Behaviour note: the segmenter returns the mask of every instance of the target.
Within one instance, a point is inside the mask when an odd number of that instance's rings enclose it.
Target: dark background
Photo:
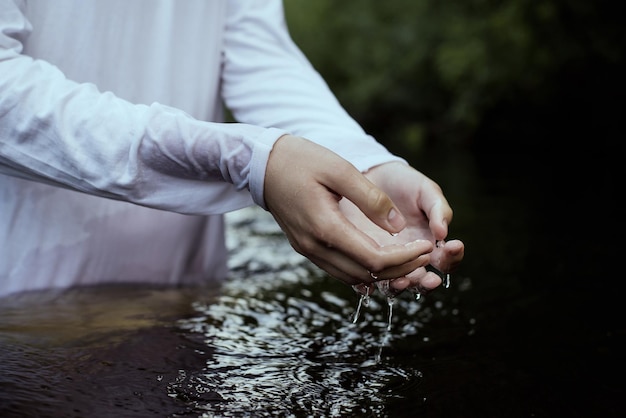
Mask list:
[[[448,343],[436,348],[438,362],[424,368],[425,375],[440,377],[426,381],[424,391],[441,395],[419,410],[423,416],[620,416],[623,412],[626,335],[622,295],[624,246],[622,205],[624,153],[624,48],[626,31],[619,1],[463,1],[405,0],[346,2],[286,0],[286,10],[291,34],[328,82],[348,111],[374,136],[441,184],[455,211],[450,236],[465,240],[467,256],[457,275],[472,277],[472,290],[458,301],[463,310],[478,318],[479,329],[474,339],[450,342],[450,322],[440,323]]]
[[[519,0],[451,0],[444,2],[432,0],[403,0],[347,2],[285,0],[286,12],[291,34],[352,115],[372,133],[394,150],[417,151],[427,143],[435,142],[490,153],[496,150],[527,152],[541,158],[547,149],[556,148],[555,154],[563,156],[574,151],[624,151],[620,137],[624,97],[624,57],[625,31],[619,2],[574,0],[546,0],[538,2]]]
[[[291,34],[355,119],[393,151],[405,157],[440,183],[450,198],[456,217],[451,232],[460,231],[462,220],[477,210],[463,200],[463,170],[448,167],[446,174],[428,165],[436,156],[442,166],[452,159],[470,160],[479,175],[494,182],[492,192],[517,196],[525,207],[532,233],[524,265],[515,266],[520,274],[533,271],[535,263],[541,264],[541,275],[529,275],[529,287],[553,287],[560,292],[572,287],[584,289],[590,295],[619,287],[623,276],[621,259],[626,249],[621,238],[624,224],[620,202],[623,189],[625,91],[624,85],[626,32],[619,2],[571,0],[524,1],[456,0],[403,0],[348,2],[286,0],[286,14]],[[467,265],[478,255],[469,244]],[[501,214],[504,222],[515,224],[516,220]],[[487,223],[484,230],[498,226]],[[544,276],[554,278],[546,284]],[[615,297],[615,290],[605,297]]]

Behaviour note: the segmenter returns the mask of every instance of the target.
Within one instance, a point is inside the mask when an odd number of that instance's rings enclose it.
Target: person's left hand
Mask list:
[[[433,243],[433,250],[430,254],[430,265],[445,274],[455,270],[464,257],[464,243],[458,239],[445,242],[453,213],[440,187],[436,183],[420,172],[402,162],[393,162],[374,167],[366,173],[366,177],[375,184],[390,197],[407,220],[406,227],[398,234],[393,236],[372,222],[348,199],[341,199],[340,209],[352,223],[382,246],[405,243],[419,239],[427,240]],[[432,271],[428,271],[423,265],[410,273],[390,281],[391,292],[399,293],[407,288],[421,293],[425,293],[439,286],[442,282],[440,275]]]
[[[423,239],[382,246],[348,220],[340,210],[339,201],[350,199],[368,219],[388,234],[397,233],[405,228],[406,221],[390,198],[351,164],[326,148],[300,137],[285,135],[276,142],[271,152],[266,168],[264,196],[267,207],[285,233],[293,248],[332,276],[350,285],[372,282],[377,279],[393,279],[405,276],[428,264],[434,244],[430,240]]]

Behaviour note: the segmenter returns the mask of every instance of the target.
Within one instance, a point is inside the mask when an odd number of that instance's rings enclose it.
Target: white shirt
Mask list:
[[[346,114],[320,77],[288,36],[281,1],[241,0],[131,0],[0,0],[0,295],[23,290],[105,282],[195,283],[227,276],[222,214],[255,203],[263,207],[263,183],[268,156],[275,141],[287,132],[306,137],[337,152],[361,170],[397,159],[366,133]],[[222,103],[226,104],[239,123],[222,123]]]

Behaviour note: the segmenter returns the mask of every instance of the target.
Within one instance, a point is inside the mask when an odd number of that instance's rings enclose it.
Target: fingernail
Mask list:
[[[394,208],[393,208],[389,211],[388,216],[388,221],[391,226],[396,229],[399,230],[403,229],[405,225],[405,220],[401,213],[400,213]]]

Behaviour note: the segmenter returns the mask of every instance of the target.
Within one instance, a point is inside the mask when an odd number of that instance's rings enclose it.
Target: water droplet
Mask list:
[[[421,299],[422,295],[420,291],[419,286],[412,286],[407,288],[408,291],[411,292],[415,300],[418,301]]]
[[[388,329],[387,331],[384,335],[378,350],[375,356],[374,360],[376,364],[378,364],[382,362],[382,351],[383,349],[388,343],[390,333]]]
[[[353,313],[351,321],[352,323],[356,323],[358,320],[362,306],[369,306],[370,295],[373,289],[369,285],[361,284],[359,285],[352,285],[353,289],[360,295],[357,307],[355,312]]]
[[[451,278],[450,273],[446,273],[444,276],[443,283],[444,288],[449,288],[451,283]]]
[[[387,331],[391,331],[392,325],[393,306],[395,301],[395,297],[387,297],[388,308],[388,320]]]
[[[352,323],[356,323],[357,322],[360,315],[361,308],[363,304],[364,299],[369,298],[365,295],[360,295],[357,307],[355,311],[352,316]]]

